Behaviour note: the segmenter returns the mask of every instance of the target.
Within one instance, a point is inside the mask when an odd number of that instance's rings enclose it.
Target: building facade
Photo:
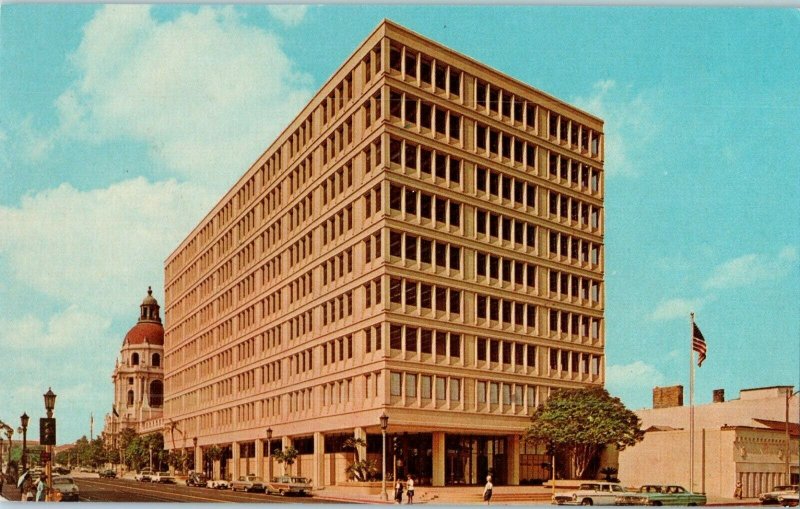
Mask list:
[[[761,493],[771,490],[774,486],[798,482],[798,450],[800,434],[798,398],[791,386],[772,387],[741,390],[739,399],[726,401],[721,391],[715,391],[713,403],[695,406],[694,490],[707,493],[710,497],[733,498],[736,482],[741,482],[745,498],[757,497]],[[645,484],[680,484],[690,489],[690,460],[689,407],[682,405],[682,386],[654,390],[654,408],[636,411],[646,432],[643,441],[618,453],[616,460],[620,478],[625,485],[638,486]],[[607,464],[614,466],[614,452]]]
[[[352,454],[343,445],[348,436],[365,439],[359,455],[379,461],[382,449],[379,416],[388,415],[388,471],[393,475],[415,474],[419,485],[482,484],[487,473],[493,472],[496,484],[516,484],[525,479],[546,478],[544,451],[520,443],[532,412],[556,388],[604,384],[603,193],[603,121],[393,23],[385,20],[335,73],[297,117],[165,261],[165,417],[195,442],[195,463],[221,477],[253,472],[270,477],[273,471],[269,448],[291,445],[302,454],[294,469],[320,486],[340,483]],[[203,453],[213,446],[223,449],[222,461],[208,462]],[[267,427],[274,433],[271,445],[265,445]]]
[[[152,290],[149,286],[147,293],[140,306],[140,314],[137,322],[128,332],[125,337],[111,377],[114,385],[114,396],[112,412],[105,416],[103,435],[106,443],[114,444],[121,429],[132,428],[138,435],[162,430],[162,423],[164,396],[164,330],[160,315],[160,307],[157,301],[152,295]]]

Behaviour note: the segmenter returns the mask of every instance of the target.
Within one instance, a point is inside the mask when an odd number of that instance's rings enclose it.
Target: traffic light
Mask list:
[[[395,456],[399,456],[402,454],[402,450],[401,446],[399,442],[399,437],[395,436],[392,439],[392,447],[393,453]]]
[[[56,418],[40,418],[40,445],[56,445]]]

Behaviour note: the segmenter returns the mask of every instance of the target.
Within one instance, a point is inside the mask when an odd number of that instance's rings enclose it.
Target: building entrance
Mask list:
[[[416,485],[430,485],[432,476],[432,435],[428,433],[412,434],[404,433],[392,436],[392,442],[395,464],[396,479],[405,479],[407,475],[413,475]]]
[[[445,485],[480,485],[484,483],[488,475],[492,475],[494,484],[501,485],[507,483],[507,476],[506,439],[502,437],[492,437],[448,434],[445,438]]]

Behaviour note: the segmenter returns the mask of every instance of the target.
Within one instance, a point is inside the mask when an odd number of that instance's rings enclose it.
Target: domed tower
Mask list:
[[[159,313],[160,307],[157,301],[152,295],[152,289],[148,287],[147,295],[140,304],[140,315],[136,324],[129,330],[124,339],[119,358],[115,367],[112,378],[115,387],[114,408],[116,413],[112,416],[122,425],[120,429],[127,427],[133,428],[138,432],[145,421],[161,417],[163,412],[163,398],[164,376],[163,368],[164,330]]]

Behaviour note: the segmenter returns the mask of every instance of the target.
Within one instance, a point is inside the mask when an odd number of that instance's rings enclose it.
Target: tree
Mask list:
[[[613,397],[604,389],[599,387],[580,389],[565,389],[554,392],[545,405],[538,407],[532,418],[532,423],[526,434],[526,439],[548,444],[565,453],[570,459],[571,470],[576,478],[582,478],[593,458],[607,445],[615,445],[619,451],[644,439],[644,434],[640,427],[641,421],[632,411],[628,410],[618,398]]]
[[[360,458],[359,448],[367,445],[366,441],[362,438],[348,437],[343,444],[343,448],[353,450],[355,454],[355,460],[346,469],[346,473],[350,479],[363,482],[377,479],[378,469],[375,462]]]
[[[282,450],[276,448],[273,453],[273,455],[278,462],[279,463],[283,463],[285,462],[288,467],[288,473],[291,474],[291,467],[299,453],[297,450],[290,446]]]

